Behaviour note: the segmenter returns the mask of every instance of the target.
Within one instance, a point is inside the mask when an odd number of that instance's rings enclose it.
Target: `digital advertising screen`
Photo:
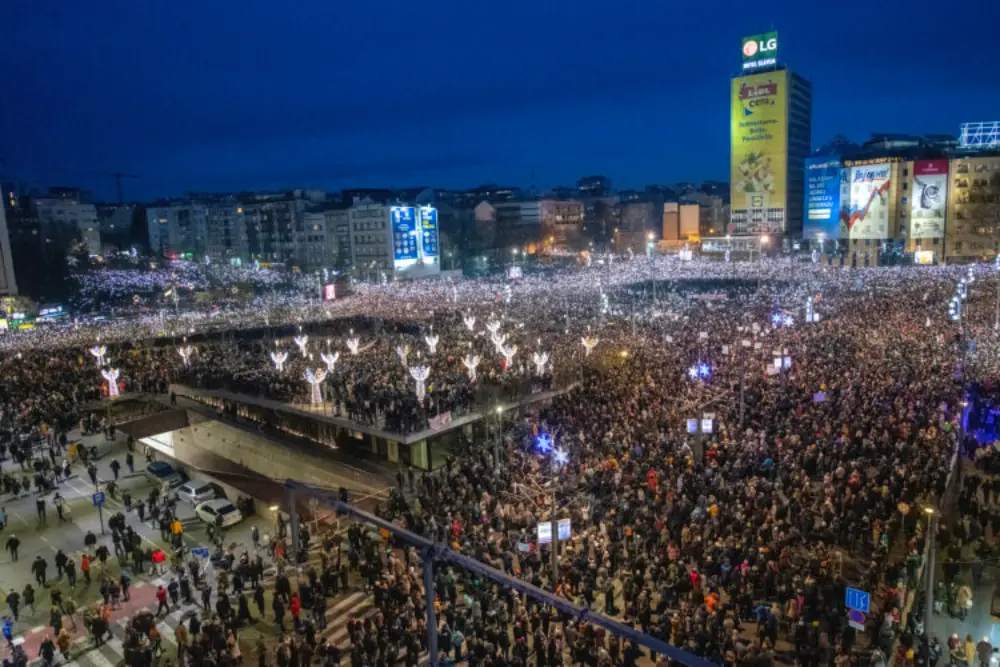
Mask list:
[[[780,233],[785,229],[787,186],[788,116],[788,74],[786,70],[739,77],[732,80],[731,95],[731,194],[732,220],[737,234]]]
[[[887,163],[877,163],[870,165],[851,167],[849,171],[850,187],[850,203],[846,223],[849,239],[888,239],[890,197],[891,193],[891,165]]]
[[[840,158],[815,157],[805,159],[805,206],[806,216],[803,228],[803,238],[816,238],[837,239],[839,235],[839,227],[842,172]]]
[[[424,257],[437,257],[439,254],[439,243],[438,214],[437,210],[432,207],[421,207],[420,212],[420,218],[422,242],[422,249]]]
[[[322,286],[322,293],[324,301],[332,301],[336,299],[336,285],[333,283],[327,283]]]
[[[390,208],[391,223],[392,227],[394,259],[396,262],[408,260],[416,260],[418,256],[417,235],[417,224],[415,211],[413,207],[398,206]]]
[[[948,159],[938,160],[918,160],[914,162],[912,193],[910,199],[910,237],[916,239],[925,239],[944,238],[945,210],[947,195]]]

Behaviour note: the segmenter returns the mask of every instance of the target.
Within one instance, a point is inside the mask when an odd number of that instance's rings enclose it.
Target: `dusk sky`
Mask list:
[[[995,27],[1000,17],[998,3],[973,0],[954,7],[942,2],[677,2],[512,0],[506,3],[402,0],[264,2],[260,0],[146,2],[102,0],[95,2],[11,2],[5,7],[0,42],[5,87],[0,109],[2,179],[84,186],[105,199],[114,197],[113,180],[100,172],[125,171],[141,175],[124,183],[127,199],[147,199],[199,191],[293,187],[326,188],[428,185],[461,188],[487,183],[529,186],[533,169],[538,187],[573,184],[580,176],[597,173],[611,177],[616,187],[729,177],[729,78],[739,70],[741,37],[775,27],[780,34],[780,58],[814,86],[813,147],[840,133],[860,142],[874,132],[957,133],[960,122],[996,120],[1000,110],[1000,77],[995,73]]]

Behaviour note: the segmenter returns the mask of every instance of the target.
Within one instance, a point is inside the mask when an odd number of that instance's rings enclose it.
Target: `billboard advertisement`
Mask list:
[[[803,229],[804,238],[838,239],[840,230],[841,189],[842,175],[841,162],[839,158],[821,157],[812,157],[805,160],[805,208],[806,214]]]
[[[414,260],[418,258],[416,215],[414,207],[394,206],[390,210],[393,238],[394,261],[398,262],[409,260]]]
[[[781,233],[785,230],[788,133],[788,74],[786,70],[738,77],[732,80],[731,95],[731,213],[734,232],[738,234]]]
[[[332,301],[336,299],[336,285],[333,283],[327,283],[322,285],[322,291],[323,301]]]
[[[889,210],[891,190],[891,166],[888,162],[868,165],[851,167],[849,171],[850,189],[850,202],[844,222],[850,239],[886,239],[889,235]]]
[[[420,208],[420,219],[422,242],[422,252],[424,257],[437,257],[439,253],[438,211],[432,207],[425,207]]]
[[[948,159],[918,160],[914,162],[914,175],[910,208],[910,237],[916,239],[924,239],[943,238],[944,234],[948,168]]]
[[[777,65],[778,42],[778,34],[775,30],[765,33],[744,37],[742,41],[742,68],[744,72],[750,72],[762,67],[773,67]]]

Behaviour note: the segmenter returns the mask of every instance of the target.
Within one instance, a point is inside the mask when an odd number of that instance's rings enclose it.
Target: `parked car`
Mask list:
[[[217,497],[214,487],[210,484],[206,482],[194,480],[190,480],[177,487],[176,496],[179,500],[183,500],[196,505]]]
[[[243,520],[243,513],[233,505],[230,501],[223,499],[214,499],[200,504],[195,507],[195,511],[199,518],[206,523],[216,524],[216,520],[218,516],[222,516],[222,527],[226,527],[234,525]]]
[[[153,461],[147,467],[145,473],[147,478],[156,483],[161,484],[167,482],[171,488],[175,488],[184,483],[187,479],[183,472],[177,470],[168,463],[161,461]]]

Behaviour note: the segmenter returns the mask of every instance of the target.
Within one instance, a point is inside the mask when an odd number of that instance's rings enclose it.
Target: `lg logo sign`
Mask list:
[[[752,38],[743,43],[743,55],[747,58],[751,58],[758,55],[764,55],[775,52],[777,48],[777,37],[772,37],[765,39],[760,39]]]

